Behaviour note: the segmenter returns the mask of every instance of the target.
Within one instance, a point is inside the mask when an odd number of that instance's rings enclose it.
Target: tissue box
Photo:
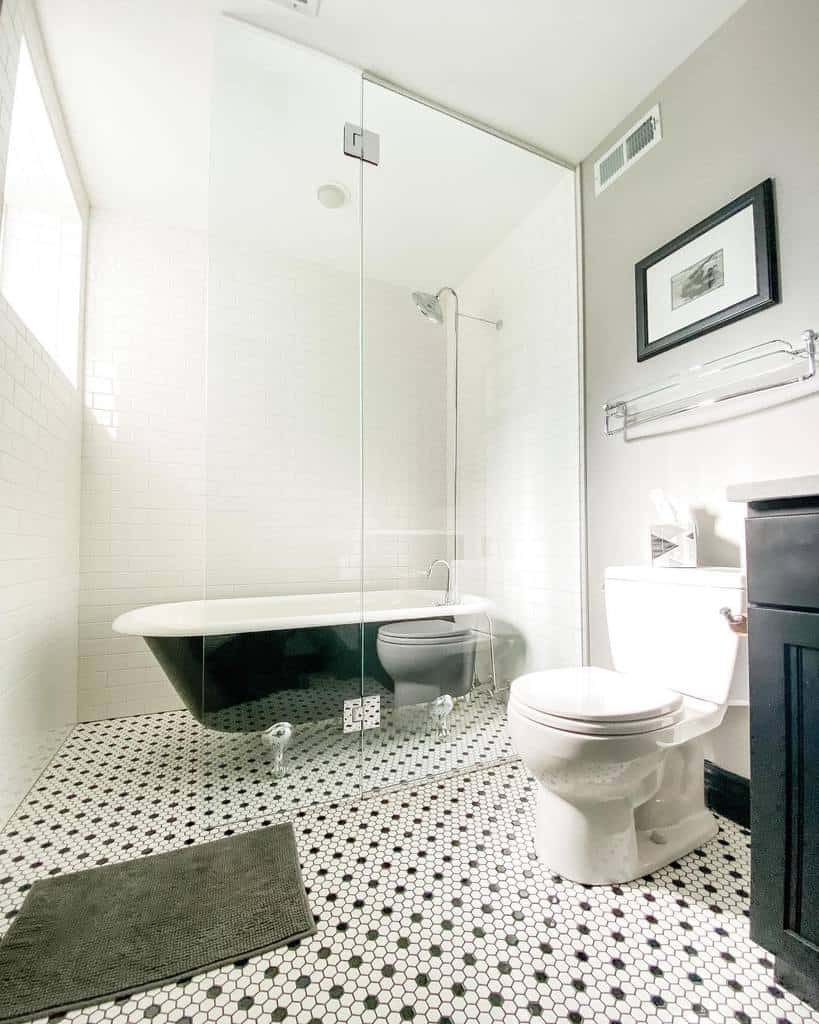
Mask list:
[[[691,524],[653,524],[651,528],[651,548],[652,566],[657,567],[697,567],[696,528]]]

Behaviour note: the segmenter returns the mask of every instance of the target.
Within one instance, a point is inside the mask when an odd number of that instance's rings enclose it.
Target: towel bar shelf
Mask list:
[[[620,396],[605,403],[603,411],[604,432],[608,437],[621,433],[627,438],[629,429],[719,403],[808,381],[816,376],[816,346],[819,336],[814,330],[807,330],[802,334],[799,348],[784,340],[768,341],[701,364],[649,386]]]

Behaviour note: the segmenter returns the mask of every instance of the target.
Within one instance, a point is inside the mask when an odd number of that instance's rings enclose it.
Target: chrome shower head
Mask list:
[[[447,290],[455,298],[455,308],[456,320],[463,318],[483,323],[491,326],[500,331],[503,326],[503,320],[491,320],[470,314],[460,312],[458,306],[458,294],[450,287],[444,287],[436,295],[418,291],[412,293],[412,297],[418,311],[423,317],[438,325],[444,324],[444,312],[440,302],[440,295]]]
[[[430,293],[418,292],[413,292],[412,295],[413,300],[419,313],[427,319],[439,325],[444,324],[444,316],[442,307],[438,298]]]

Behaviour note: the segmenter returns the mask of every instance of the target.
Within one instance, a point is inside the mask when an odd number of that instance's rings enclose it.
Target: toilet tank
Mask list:
[[[726,606],[736,615],[745,611],[745,578],[741,570],[734,568],[676,568],[619,567],[606,569],[605,598],[609,635],[614,665],[617,671],[688,696],[722,705],[727,702],[735,667],[740,637],[732,631],[720,610]]]

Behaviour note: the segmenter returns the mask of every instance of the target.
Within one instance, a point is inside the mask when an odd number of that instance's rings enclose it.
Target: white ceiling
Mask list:
[[[323,0],[319,18],[312,19],[280,7],[271,0],[36,0],[59,92],[91,201],[95,206],[125,210],[171,223],[202,226],[207,218],[209,137],[214,37],[220,10],[236,14],[397,82],[410,89],[498,127],[572,161],[582,158],[653,88],[736,10],[744,0],[690,0],[675,4],[653,0],[471,0],[388,0]]]
[[[363,95],[364,125],[380,135],[380,164],[363,166],[342,153],[342,125],[362,120],[361,76],[348,66],[231,19],[222,28],[214,62],[209,227],[213,236],[284,253],[289,260],[304,259],[354,274],[358,273],[362,212],[366,275],[406,287],[435,290],[446,283],[459,283],[570,171],[375,84],[365,83]],[[342,184],[351,199],[342,209],[328,210],[317,201],[318,187],[327,182]]]

